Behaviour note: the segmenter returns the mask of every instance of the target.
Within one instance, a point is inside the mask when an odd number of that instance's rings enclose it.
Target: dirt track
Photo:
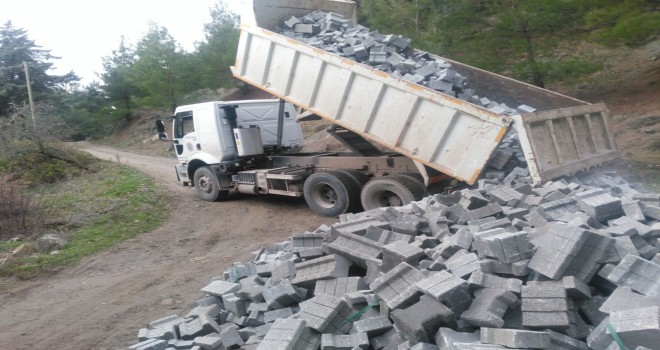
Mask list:
[[[153,176],[174,196],[171,219],[158,229],[123,242],[108,250],[89,257],[51,277],[23,283],[0,297],[0,349],[122,349],[137,341],[137,331],[152,320],[174,314],[185,315],[191,308],[191,304],[203,294],[199,291],[213,276],[220,275],[233,261],[246,261],[251,253],[263,244],[286,240],[291,233],[316,229],[320,224],[336,222],[336,219],[321,217],[309,210],[303,200],[292,198],[242,196],[226,202],[211,203],[198,200],[192,189],[180,187],[176,182],[173,166],[176,160],[139,155],[81,142],[80,146],[101,159],[117,161],[139,169]]]

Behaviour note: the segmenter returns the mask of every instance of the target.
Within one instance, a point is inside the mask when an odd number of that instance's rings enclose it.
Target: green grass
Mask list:
[[[56,254],[45,252],[37,252],[33,249],[22,257],[11,257],[10,252],[24,242],[0,242],[0,261],[2,256],[10,256],[0,268],[0,275],[27,278],[54,271],[138,234],[154,230],[167,218],[166,197],[157,187],[152,179],[134,169],[113,164],[104,164],[99,172],[82,177],[76,178],[46,189],[43,194],[51,203],[50,211],[57,218],[75,218],[66,233],[70,242]]]

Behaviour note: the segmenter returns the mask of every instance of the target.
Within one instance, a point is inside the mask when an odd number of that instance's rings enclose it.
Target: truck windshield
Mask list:
[[[193,117],[191,112],[187,112],[183,113],[177,113],[175,119],[174,134],[174,138],[182,138],[187,134],[191,132],[195,131],[194,128]]]

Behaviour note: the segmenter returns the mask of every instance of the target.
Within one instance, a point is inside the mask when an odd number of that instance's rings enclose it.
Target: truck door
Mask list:
[[[198,152],[200,147],[197,133],[194,126],[193,111],[184,111],[176,114],[174,120],[173,131],[173,142],[175,146],[177,157],[180,161],[187,161],[194,153]]]

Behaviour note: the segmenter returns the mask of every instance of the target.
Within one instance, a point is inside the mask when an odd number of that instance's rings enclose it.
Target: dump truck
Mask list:
[[[515,130],[532,180],[536,183],[575,173],[618,157],[618,152],[608,121],[608,110],[604,104],[592,104],[438,56],[469,81],[478,82],[479,93],[509,105],[524,103],[535,107],[535,112],[510,115],[501,115],[483,107],[414,83],[275,32],[276,27],[293,16],[302,16],[316,10],[336,13],[356,23],[356,2],[343,0],[253,0],[249,10],[241,15],[240,36],[235,64],[231,69],[235,77],[278,98],[268,103],[274,112],[265,113],[268,126],[240,119],[241,109],[250,110],[250,102],[214,102],[206,112],[196,112],[196,105],[178,107],[172,121],[175,134],[186,118],[192,118],[197,126],[187,146],[182,145],[184,134],[175,135],[174,140],[180,162],[175,168],[180,181],[195,188],[204,200],[226,199],[230,190],[246,193],[303,196],[310,207],[320,215],[335,216],[350,211],[403,204],[420,199],[432,183],[451,178],[472,185],[479,179],[508,130]],[[294,105],[305,115],[321,118],[333,124],[328,131],[348,148],[350,152],[300,153],[298,131],[293,121]],[[238,151],[242,145],[250,145],[251,152]],[[205,146],[201,139],[213,140],[213,146]],[[159,130],[165,139],[164,126],[160,121]]]

